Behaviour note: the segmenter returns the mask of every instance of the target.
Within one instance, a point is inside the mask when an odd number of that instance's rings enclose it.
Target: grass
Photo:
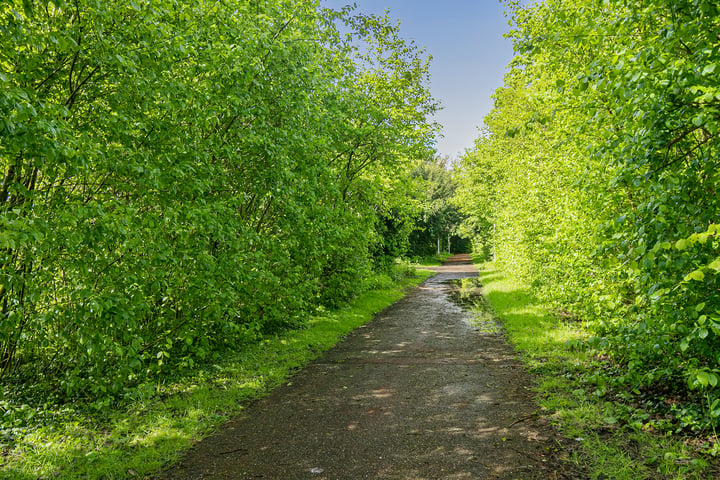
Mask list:
[[[414,258],[413,265],[421,266],[425,267],[432,266],[440,266],[445,260],[454,254],[444,252],[436,255],[431,255],[423,257]]]
[[[181,453],[236,414],[248,403],[263,396],[309,362],[331,347],[352,330],[372,319],[375,314],[403,296],[407,288],[417,284],[433,272],[419,271],[414,275],[397,284],[386,278],[375,282],[376,288],[363,294],[345,308],[315,316],[306,328],[268,338],[256,345],[243,348],[220,363],[206,366],[190,377],[171,383],[155,385],[151,391],[138,392],[137,399],[115,412],[101,417],[69,411],[55,421],[37,428],[17,438],[13,447],[5,445],[0,460],[0,477],[19,480],[48,478],[67,479],[122,479],[139,478],[156,473],[178,459]]]
[[[642,424],[622,421],[634,407],[609,401],[595,392],[601,391],[593,386],[593,367],[598,364],[592,353],[573,347],[587,334],[581,323],[564,321],[551,314],[550,309],[535,299],[527,287],[519,283],[493,263],[480,264],[480,277],[485,295],[503,325],[509,339],[536,378],[539,402],[544,414],[551,418],[557,429],[568,439],[571,462],[595,479],[612,480],[671,479],[697,479],[720,478],[717,459],[700,453],[695,439],[656,433]]]

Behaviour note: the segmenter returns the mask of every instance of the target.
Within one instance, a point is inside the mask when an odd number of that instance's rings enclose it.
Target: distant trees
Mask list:
[[[436,107],[427,90],[427,63],[421,51],[403,40],[388,18],[322,10],[317,3],[285,0],[222,3],[213,1],[11,1],[0,4],[0,373],[70,396],[85,396],[101,406],[167,369],[186,367],[271,330],[297,324],[316,306],[354,293],[379,256],[384,233],[376,227],[397,206],[414,158],[428,157],[433,128],[425,119]]]
[[[464,210],[479,227],[477,232],[490,239],[503,266],[534,286],[536,293],[591,323],[595,337],[592,344],[612,358],[612,368],[601,375],[599,394],[609,390],[627,398],[652,389],[683,390],[697,402],[665,407],[676,428],[703,428],[720,423],[720,371],[718,365],[720,325],[720,240],[718,236],[720,132],[720,53],[716,35],[720,6],[712,1],[679,2],[648,0],[636,2],[547,0],[527,8],[514,8],[516,57],[504,86],[496,92],[495,108],[486,120],[487,132],[462,160],[459,194]]]
[[[420,162],[411,175],[418,182],[417,205],[418,214],[416,214],[415,227],[410,235],[410,254],[419,256],[437,254],[444,252],[466,252],[469,248],[469,241],[465,238],[458,235],[458,229],[464,217],[452,201],[456,186],[452,171],[448,169],[448,158],[437,158],[432,161]]]

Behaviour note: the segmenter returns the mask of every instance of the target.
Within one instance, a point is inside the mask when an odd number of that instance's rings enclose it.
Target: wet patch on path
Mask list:
[[[371,322],[351,333],[346,339],[265,398],[251,405],[214,435],[199,443],[176,466],[159,477],[165,479],[304,479],[326,480],[385,479],[423,480],[454,479],[550,479],[583,478],[566,472],[558,441],[549,423],[538,415],[532,396],[532,381],[502,336],[502,330],[489,311],[484,315],[481,300],[466,293],[479,287],[474,280],[478,275],[468,256],[456,256],[444,265],[433,269],[439,272],[401,300],[384,310]]]

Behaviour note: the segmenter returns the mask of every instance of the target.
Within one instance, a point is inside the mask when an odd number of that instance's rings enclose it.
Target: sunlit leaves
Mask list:
[[[720,51],[717,40],[720,12],[716,1],[674,2],[663,0],[645,0],[638,2],[548,0],[526,8],[512,7],[516,28],[511,34],[518,53],[504,88],[497,91],[495,109],[486,120],[489,132],[465,158],[461,192],[469,213],[493,220],[492,236],[498,258],[547,297],[591,322],[596,328],[597,342],[624,370],[616,382],[667,383],[714,391],[718,381],[714,370],[719,353],[713,323],[698,323],[720,315],[717,221],[720,159],[720,103],[718,99]]]
[[[126,389],[175,368],[205,359],[272,331],[299,324],[318,303],[355,292],[383,242],[375,227],[399,199],[403,184],[392,177],[406,173],[411,157],[427,155],[430,130],[425,117],[435,108],[426,88],[427,64],[419,51],[406,44],[389,20],[370,16],[352,20],[349,9],[337,13],[320,10],[317,2],[263,1],[228,4],[213,1],[41,2],[3,2],[0,7],[0,225],[0,370],[18,375],[40,369],[48,385],[68,395],[97,398],[100,406],[127,393]],[[343,42],[335,21],[347,22],[377,54],[360,55],[356,45]]]

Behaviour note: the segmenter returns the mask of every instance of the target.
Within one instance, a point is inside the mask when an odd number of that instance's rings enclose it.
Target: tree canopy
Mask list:
[[[613,394],[632,399],[643,392],[670,391],[687,401],[658,406],[668,414],[672,428],[703,428],[717,425],[720,418],[720,342],[720,242],[718,238],[720,93],[720,43],[717,36],[720,8],[714,1],[677,2],[666,0],[642,0],[637,2],[548,0],[525,8],[511,4],[515,27],[511,33],[517,53],[503,87],[495,93],[495,108],[487,118],[485,133],[463,159],[458,200],[474,223],[476,233],[495,249],[498,261],[534,287],[536,294],[590,324],[593,339],[588,343],[612,359],[599,374],[598,394]]]
[[[448,158],[437,158],[420,162],[411,174],[418,185],[416,207],[417,211],[409,241],[409,255],[424,256],[439,254],[443,252],[462,253],[470,248],[467,238],[459,236],[459,227],[462,221],[463,217],[458,208],[452,200],[457,186]]]
[[[321,9],[317,1],[253,0],[226,3],[206,0],[172,1],[14,0],[0,4],[0,348],[0,371],[27,392],[49,386],[54,395],[87,398],[100,408],[165,370],[187,367],[278,328],[301,324],[307,312],[355,292],[383,253],[381,222],[398,203],[412,160],[429,156],[434,126],[426,120],[436,107],[427,89],[428,60],[421,50],[401,38],[397,26],[384,17]]]

